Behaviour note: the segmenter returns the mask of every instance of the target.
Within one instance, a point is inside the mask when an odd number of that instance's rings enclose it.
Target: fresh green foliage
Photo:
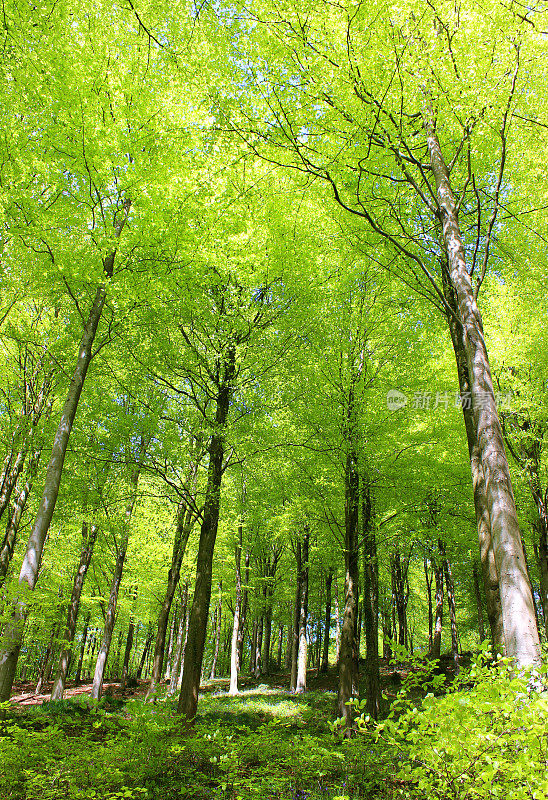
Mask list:
[[[427,694],[419,705],[410,691],[411,683],[403,687],[387,719],[375,727],[375,739],[398,754],[399,765],[396,779],[401,782],[400,796],[408,798],[434,798],[438,800],[464,800],[470,798],[521,800],[543,800],[548,797],[546,728],[548,721],[548,698],[546,692],[538,692],[530,687],[539,684],[539,675],[515,675],[506,659],[492,664],[490,653],[485,652],[476,664],[461,676],[446,694],[438,696],[431,690],[430,667],[414,674],[413,683],[421,685]],[[362,715],[361,726],[369,737],[372,724]]]
[[[223,694],[204,697],[194,730],[184,730],[168,702],[150,705],[132,700],[121,710],[114,710],[103,702],[98,705],[66,701],[19,712],[9,711],[1,726],[0,752],[3,768],[0,783],[0,796],[9,800],[110,799],[119,797],[165,800],[172,798],[222,798],[234,800],[316,798],[364,797],[382,783],[385,766],[380,746],[369,740],[367,753],[362,752],[363,741],[335,740],[329,726],[335,698],[331,692],[313,692],[302,698],[274,690],[252,690],[232,699]]]

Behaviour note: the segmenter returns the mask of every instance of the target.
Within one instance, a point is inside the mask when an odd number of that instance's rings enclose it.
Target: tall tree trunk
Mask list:
[[[307,665],[307,649],[308,645],[307,638],[308,608],[309,563],[309,541],[310,535],[308,526],[305,526],[302,542],[302,567],[301,590],[300,612],[299,621],[299,642],[298,653],[297,676],[295,691],[297,693],[302,693],[306,691]]]
[[[210,680],[214,680],[216,676],[216,670],[219,653],[222,619],[222,581],[219,582],[219,593],[218,602],[216,610],[216,625],[213,657],[210,674]]]
[[[171,617],[171,622],[166,655],[163,670],[164,681],[169,682],[171,675],[171,670],[173,654],[179,618],[179,607],[177,603]]]
[[[262,670],[262,647],[264,628],[264,615],[261,615],[258,621],[257,630],[256,648],[255,663],[255,667],[254,674],[256,678],[260,677]]]
[[[59,633],[60,623],[56,621],[52,627],[50,638],[47,646],[39,676],[35,690],[35,694],[38,695],[42,693],[42,689],[46,680],[47,673],[54,651],[55,641]]]
[[[34,590],[37,582],[42,553],[57,500],[68,443],[88,368],[92,358],[92,347],[106,298],[106,286],[102,283],[97,288],[80,343],[78,357],[55,436],[47,469],[42,499],[29,538],[19,577],[20,595],[12,600],[10,617],[5,625],[2,639],[4,643],[0,652],[0,702],[9,700],[23,638],[24,625],[29,608],[27,593]],[[112,250],[103,261],[104,272],[108,279],[112,276],[116,250]],[[122,218],[114,227],[115,238],[119,237],[126,221],[131,204],[126,201]]]
[[[378,640],[378,565],[376,539],[369,482],[364,479],[362,489],[362,521],[364,549],[363,554],[363,575],[364,595],[363,600],[366,646],[366,663],[365,667],[367,711],[372,719],[378,719],[381,695]]]
[[[423,565],[424,566],[425,580],[427,590],[428,608],[428,652],[432,654],[433,644],[433,615],[432,592],[433,571],[430,571],[431,564],[426,556],[424,556]]]
[[[407,626],[407,604],[408,596],[407,581],[408,559],[404,557],[404,562],[402,566],[401,554],[398,547],[396,547],[391,558],[392,580],[395,604],[398,622],[398,644],[406,648],[407,642],[407,638],[406,634]]]
[[[477,564],[474,561],[473,568],[473,580],[476,603],[478,624],[478,631],[481,644],[485,639],[485,632],[483,614],[483,605],[479,580]]]
[[[178,706],[178,713],[184,715],[189,722],[196,716],[211,592],[213,557],[218,526],[224,449],[224,429],[228,417],[230,401],[233,392],[232,383],[236,373],[236,355],[235,346],[230,345],[223,364],[224,374],[220,380],[216,406],[216,419],[208,450],[209,456],[208,476],[198,550],[196,580],[188,633],[181,690]]]
[[[446,549],[444,543],[440,538],[438,545],[441,557],[446,589],[450,622],[451,638],[451,649],[454,666],[454,675],[458,674],[460,667],[459,663],[458,642],[456,616],[456,609],[454,585],[450,563],[446,555]]]
[[[27,503],[37,471],[41,454],[41,448],[35,451],[29,465],[27,473],[27,478],[23,487],[16,494],[7,522],[6,531],[0,552],[0,589],[4,584],[15,547],[20,521]]]
[[[335,614],[335,636],[336,658],[336,664],[339,665],[340,653],[341,632],[340,621],[340,611],[339,600],[338,583],[336,575],[334,575],[335,582],[334,585]]]
[[[258,630],[258,620],[254,616],[252,624],[251,642],[250,661],[249,670],[251,675],[255,675],[256,663],[257,648]]]
[[[63,698],[67,674],[69,666],[81,597],[86,574],[90,564],[99,528],[92,523],[90,527],[85,520],[82,524],[82,544],[79,564],[74,579],[63,639],[64,644],[59,661],[51,695],[51,700],[59,700]]]
[[[299,634],[300,619],[301,613],[302,579],[302,546],[299,539],[295,545],[296,571],[296,588],[294,610],[293,631],[290,688],[293,693],[296,690],[298,666]]]
[[[287,629],[286,649],[285,652],[284,668],[291,673],[293,642],[293,631],[294,613],[293,604],[291,604],[289,608],[289,621]]]
[[[323,650],[322,659],[320,669],[321,672],[325,673],[328,671],[329,657],[329,651],[331,624],[331,605],[332,599],[331,594],[334,570],[331,566],[326,576],[326,594],[325,617],[324,629]]]
[[[133,614],[131,614],[129,621],[128,630],[124,652],[124,658],[122,668],[120,684],[120,692],[125,692],[127,681],[129,674],[129,666],[131,653],[133,645],[135,624]]]
[[[242,600],[241,559],[243,539],[243,526],[241,522],[238,526],[238,538],[235,547],[235,599],[233,625],[231,643],[230,676],[230,683],[229,694],[234,695],[238,694],[238,673],[240,668],[239,651],[238,645],[240,636],[240,623]]]
[[[153,630],[151,625],[149,623],[149,628],[146,637],[140,661],[136,673],[136,679],[139,680],[141,679],[147,658],[153,638]]]
[[[250,552],[246,551],[245,564],[244,585],[242,591],[241,613],[238,636],[238,668],[240,671],[243,667],[243,649],[248,607],[248,592],[250,569]]]
[[[27,444],[25,440],[23,445],[16,455],[13,465],[10,460],[11,469],[5,474],[0,493],[0,519],[8,505],[17,482],[24,465],[25,460],[27,453]]]
[[[447,254],[450,279],[455,292],[470,382],[471,402],[476,428],[480,459],[485,480],[485,489],[491,529],[491,537],[499,583],[506,652],[520,667],[540,662],[540,645],[534,612],[532,595],[526,572],[520,532],[501,426],[496,406],[488,356],[483,334],[483,325],[466,264],[464,247],[458,221],[458,207],[453,194],[448,171],[437,136],[432,106],[426,102],[423,116],[432,173],[435,179],[445,250]]]
[[[443,618],[443,598],[444,594],[443,587],[443,564],[434,562],[433,563],[435,582],[435,620],[433,640],[432,655],[435,658],[439,658],[441,653],[441,642]]]
[[[181,609],[176,641],[171,668],[169,687],[167,693],[167,697],[172,697],[176,692],[181,672],[181,668],[185,635],[188,625],[188,618],[189,614],[188,603],[188,584],[185,583],[181,600]]]
[[[266,590],[266,594],[265,596],[266,604],[264,616],[264,632],[263,645],[262,668],[262,674],[270,674],[271,669],[270,660],[270,656],[272,632],[272,610],[271,599],[269,595],[269,588],[265,586]]]
[[[478,535],[482,573],[486,596],[486,605],[492,643],[496,651],[504,654],[505,646],[498,575],[496,566],[491,533],[491,525],[487,499],[485,477],[481,459],[476,422],[469,399],[471,395],[470,382],[465,350],[463,329],[458,319],[458,308],[455,290],[450,283],[446,257],[442,265],[442,271],[444,294],[446,300],[453,313],[446,312],[455,356],[463,416],[465,425],[472,476],[474,503]]]
[[[90,615],[91,617],[90,611],[87,611],[85,615],[79,657],[76,671],[74,680],[76,685],[80,684],[81,679],[84,656],[88,635],[89,627]]]
[[[283,649],[283,641],[284,625],[281,623],[279,623],[278,628],[278,639],[277,656],[276,663],[278,672],[282,671]]]
[[[190,505],[187,507],[185,503],[181,503],[178,510],[177,527],[173,545],[171,565],[169,570],[166,590],[160,610],[158,619],[151,678],[146,697],[147,702],[154,699],[157,685],[160,680],[164,660],[165,642],[166,634],[172,603],[179,580],[181,567],[187,545],[195,520],[195,515]],[[193,489],[198,466],[197,460],[192,466],[189,481]]]
[[[352,718],[352,711],[349,705],[357,682],[358,670],[358,659],[356,633],[357,629],[357,614],[359,599],[358,593],[359,581],[358,555],[359,523],[359,481],[357,459],[356,453],[351,450],[347,455],[345,473],[345,604],[342,626],[339,665],[338,715],[346,721],[347,728],[351,726]]]
[[[100,700],[106,665],[110,649],[115,622],[118,597],[119,590],[122,578],[129,540],[130,523],[137,498],[138,483],[145,452],[148,443],[142,435],[139,458],[132,472],[130,497],[126,506],[121,539],[118,549],[114,573],[111,585],[102,639],[97,658],[91,692],[91,699]]]

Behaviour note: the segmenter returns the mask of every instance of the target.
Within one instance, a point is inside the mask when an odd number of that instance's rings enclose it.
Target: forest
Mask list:
[[[545,800],[548,796],[548,338],[547,3],[512,0],[315,0],[95,0],[3,0],[0,21],[0,524],[0,800],[254,800]]]

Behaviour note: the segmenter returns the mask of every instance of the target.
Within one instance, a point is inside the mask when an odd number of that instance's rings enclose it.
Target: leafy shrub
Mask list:
[[[387,719],[374,727],[376,739],[391,748],[399,761],[395,784],[405,797],[432,798],[439,800],[470,800],[477,797],[486,800],[546,800],[548,796],[548,754],[547,750],[548,694],[530,690],[531,681],[528,675],[517,676],[504,659],[493,665],[483,656],[444,696],[436,697],[430,690],[418,706],[409,699],[409,687],[403,687]],[[373,725],[363,714],[359,726],[370,735]],[[415,673],[415,681],[420,681],[420,673]],[[426,685],[430,676],[424,676]]]

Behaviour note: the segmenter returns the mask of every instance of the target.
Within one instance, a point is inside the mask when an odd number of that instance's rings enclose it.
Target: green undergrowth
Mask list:
[[[84,701],[55,702],[22,710],[9,708],[0,726],[1,800],[29,800],[143,798],[150,800],[207,800],[220,797],[232,800],[317,800],[376,797],[384,777],[393,770],[383,763],[385,748],[368,735],[369,749],[364,748],[364,738],[344,742],[331,728],[335,698],[332,692],[311,692],[298,696],[262,687],[231,698],[225,694],[204,695],[193,731],[184,730],[171,702],[158,702],[155,706],[134,699],[118,709],[110,704],[93,705]]]
[[[336,695],[327,691],[313,691],[296,696],[263,685],[230,698],[225,692],[204,694],[193,729],[184,728],[172,701],[161,701],[152,706],[140,700],[122,701],[107,699],[96,705],[84,700],[56,702],[24,709],[0,705],[0,800],[113,800],[119,798],[150,800],[361,800],[548,800],[548,698],[538,688],[547,682],[543,675],[516,677],[504,661],[493,666],[485,655],[448,688],[431,663],[409,670],[385,720],[377,724],[368,719],[362,706],[358,705],[353,737],[346,738],[332,721]]]

